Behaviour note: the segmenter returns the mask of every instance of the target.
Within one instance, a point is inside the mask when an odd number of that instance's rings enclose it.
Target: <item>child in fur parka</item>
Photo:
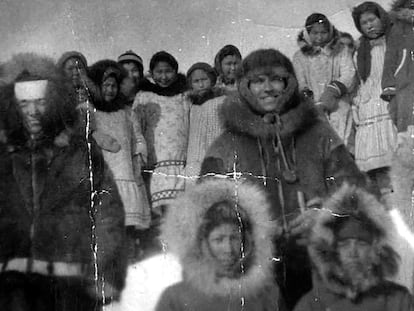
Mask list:
[[[227,179],[216,179],[203,182],[186,190],[185,195],[178,199],[168,211],[162,229],[162,237],[167,249],[178,257],[183,267],[183,281],[167,288],[162,295],[157,306],[156,311],[205,311],[209,310],[224,311],[235,311],[244,310],[249,311],[286,310],[277,285],[272,278],[272,240],[275,234],[280,234],[281,228],[270,220],[269,205],[266,195],[260,188],[249,183]]]
[[[110,60],[102,60],[91,66],[89,70],[89,75],[100,91],[101,101],[95,101],[94,106],[96,110],[94,114],[97,130],[103,133],[109,134],[117,140],[121,147],[119,151],[114,153],[103,150],[104,158],[112,172],[124,205],[125,213],[125,223],[129,240],[130,259],[132,259],[136,256],[135,239],[142,235],[143,231],[149,228],[150,222],[150,210],[145,187],[141,173],[141,167],[147,160],[147,152],[146,143],[142,134],[140,125],[136,116],[126,104],[127,99],[123,95],[120,88],[124,74],[122,67],[114,61]]]
[[[414,300],[406,288],[386,280],[395,275],[398,269],[398,256],[393,248],[389,243],[395,234],[392,220],[385,207],[373,196],[362,189],[345,184],[323,204],[323,211],[319,216],[311,234],[310,240],[309,253],[316,270],[313,289],[301,299],[294,311],[345,310],[349,311],[358,310],[378,310],[409,311],[414,310]]]
[[[153,82],[146,79],[142,82],[140,91],[134,100],[133,109],[141,120],[144,135],[148,148],[148,160],[147,167],[151,172],[150,187],[152,210],[156,215],[161,216],[169,203],[185,188],[185,168],[188,138],[189,104],[185,94],[187,87],[186,77],[178,72],[178,62],[172,55],[164,51],[160,51],[152,56],[149,66]]]
[[[215,86],[217,78],[215,71],[209,64],[200,62],[191,66],[187,73],[187,79],[190,90],[188,94],[188,98],[191,104],[190,113],[189,134],[189,138],[187,150],[186,175],[188,178],[186,184],[196,181],[199,175],[201,164],[209,147],[213,142],[223,131],[223,126],[219,118],[218,111],[225,99],[224,90]]]
[[[316,107],[326,113],[331,125],[335,130],[346,146],[353,146],[353,142],[349,141],[351,135],[353,123],[352,118],[351,103],[347,95],[351,91],[355,81],[355,70],[352,59],[352,55],[341,45],[339,32],[323,14],[315,13],[309,16],[306,20],[304,30],[301,31],[298,37],[298,44],[300,48],[293,56],[293,62],[300,89],[312,91]]]

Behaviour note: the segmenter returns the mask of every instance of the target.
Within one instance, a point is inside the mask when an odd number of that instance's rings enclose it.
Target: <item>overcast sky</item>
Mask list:
[[[213,62],[214,55],[223,46],[230,43],[239,47],[243,55],[257,48],[264,47],[274,47],[291,56],[297,48],[296,37],[307,16],[314,12],[324,13],[341,30],[350,32],[354,35],[358,36],[351,19],[351,8],[362,1],[346,0],[154,0],[0,0],[0,36],[3,42],[0,52],[0,61],[5,61],[14,53],[24,51],[43,52],[57,59],[64,51],[75,50],[83,52],[90,64],[102,58],[115,58],[127,49],[132,49],[143,57],[146,70],[152,54],[162,49],[169,51],[178,59],[181,71],[186,71],[193,62],[200,61]],[[376,1],[389,10],[390,0]]]

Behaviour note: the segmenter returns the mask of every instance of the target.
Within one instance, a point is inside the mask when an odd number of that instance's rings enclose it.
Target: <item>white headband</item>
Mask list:
[[[14,88],[15,97],[20,101],[23,100],[31,100],[42,99],[45,97],[48,80],[36,80],[34,81],[30,81],[16,82]]]

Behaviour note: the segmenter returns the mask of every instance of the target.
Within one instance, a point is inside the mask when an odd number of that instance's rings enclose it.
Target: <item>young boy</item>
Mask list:
[[[347,185],[343,185],[331,198],[326,201],[323,207],[327,210],[320,214],[312,232],[310,240],[309,253],[317,272],[314,281],[313,289],[303,297],[295,307],[295,311],[324,310],[413,310],[414,305],[412,297],[406,288],[387,280],[398,271],[397,254],[388,242],[393,234],[393,226],[391,219],[384,206],[372,195],[358,188]]]

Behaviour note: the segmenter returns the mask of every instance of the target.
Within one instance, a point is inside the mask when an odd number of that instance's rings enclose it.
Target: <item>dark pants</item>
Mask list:
[[[79,278],[69,277],[59,277],[47,276],[31,273],[10,272],[6,272],[0,273],[0,310],[5,311],[96,311],[101,309],[97,301],[87,294],[85,284]]]

